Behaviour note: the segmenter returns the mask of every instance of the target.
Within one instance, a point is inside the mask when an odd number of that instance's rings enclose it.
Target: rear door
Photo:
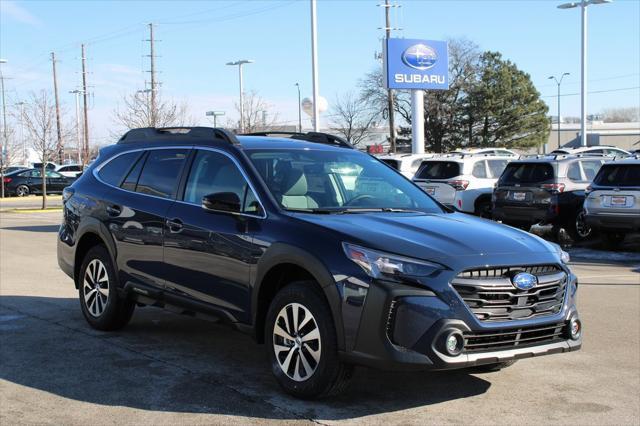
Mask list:
[[[456,190],[452,184],[462,173],[462,163],[454,161],[440,160],[427,160],[422,163],[422,166],[413,179],[416,184],[427,193],[443,204],[453,205],[455,200]]]

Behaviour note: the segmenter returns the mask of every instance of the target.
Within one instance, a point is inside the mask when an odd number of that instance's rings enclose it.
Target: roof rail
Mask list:
[[[137,143],[166,138],[167,139],[175,140],[177,138],[181,139],[190,138],[196,138],[214,141],[214,140],[223,141],[235,145],[239,145],[239,142],[235,135],[227,130],[219,128],[203,127],[168,127],[160,128],[149,127],[132,129],[123,135],[117,143],[120,144]]]
[[[298,132],[276,131],[266,131],[264,132],[255,132],[242,134],[242,136],[262,136],[266,137],[271,136],[276,136],[287,137],[291,139],[303,140],[305,141],[330,145],[334,145],[346,148],[354,149],[353,145],[346,140],[337,136],[331,134],[319,132],[310,132],[304,133]]]

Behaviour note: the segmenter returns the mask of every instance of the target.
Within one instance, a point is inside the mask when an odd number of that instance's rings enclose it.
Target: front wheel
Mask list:
[[[125,326],[131,318],[135,306],[134,302],[118,295],[116,274],[112,264],[110,255],[105,247],[99,245],[91,248],[87,253],[83,261],[78,278],[79,296],[82,312],[88,323],[94,328],[105,331],[116,330]]]
[[[265,327],[265,339],[272,371],[283,390],[296,397],[305,399],[323,397],[339,394],[345,389],[352,375],[353,367],[341,362],[338,356],[337,338],[334,325],[329,307],[316,283],[311,281],[299,281],[288,285],[278,292],[271,304],[267,315]]]

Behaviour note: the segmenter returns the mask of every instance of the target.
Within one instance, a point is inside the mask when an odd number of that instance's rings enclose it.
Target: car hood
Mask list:
[[[465,267],[471,266],[558,263],[559,259],[556,247],[540,238],[528,233],[502,224],[461,213],[418,214],[414,213],[358,213],[356,214],[334,214],[326,215],[296,214],[298,218],[341,233],[344,241],[364,245],[368,247],[406,256],[439,262],[450,267],[455,267],[459,264]]]

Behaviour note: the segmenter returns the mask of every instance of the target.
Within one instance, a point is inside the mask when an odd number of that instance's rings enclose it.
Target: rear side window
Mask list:
[[[569,165],[567,173],[567,176],[570,180],[575,181],[581,181],[582,177],[580,171],[579,162],[574,162]]]
[[[145,160],[145,155],[142,155],[137,161],[135,165],[128,174],[121,185],[121,189],[122,188],[126,190],[135,191],[136,186]]]
[[[162,149],[149,151],[148,156],[141,173],[136,188],[136,192],[164,198],[172,198],[178,184],[178,179],[189,151],[185,149]]]
[[[472,175],[477,178],[487,178],[487,174],[484,160],[475,163],[473,168]]]
[[[449,179],[460,175],[460,163],[449,161],[429,161],[423,163],[423,165],[416,177],[419,179]]]
[[[391,159],[381,159],[381,161],[388,165],[396,170],[400,170],[399,161]]]
[[[640,164],[626,164],[624,165],[620,164],[616,165],[612,164],[610,165],[605,165],[601,168],[594,181],[597,185],[605,186],[628,187],[640,187]]]
[[[594,179],[602,165],[602,162],[598,160],[592,160],[588,161],[583,161],[581,162],[584,173],[588,181],[592,181]]]
[[[139,152],[131,152],[120,155],[114,158],[105,164],[98,172],[100,179],[106,183],[118,187],[123,179],[137,159],[142,154]]]
[[[488,166],[490,171],[493,178],[499,178],[508,164],[508,160],[487,160]]]
[[[549,163],[510,163],[506,168],[500,179],[500,183],[508,185],[518,183],[539,183],[554,179],[554,171],[553,166]]]

